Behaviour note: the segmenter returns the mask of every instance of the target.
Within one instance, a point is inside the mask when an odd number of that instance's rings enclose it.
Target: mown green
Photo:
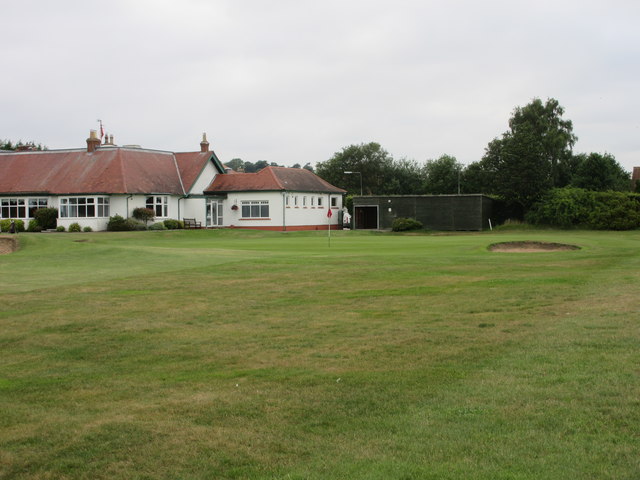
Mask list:
[[[0,259],[0,479],[516,479],[567,478],[630,479],[640,476],[640,336],[637,288],[640,278],[640,232],[532,231],[446,235],[333,232],[330,243],[325,232],[175,231],[50,234],[19,234],[21,249]],[[581,250],[539,253],[497,253],[488,251],[489,244],[514,240],[544,241],[579,245]]]

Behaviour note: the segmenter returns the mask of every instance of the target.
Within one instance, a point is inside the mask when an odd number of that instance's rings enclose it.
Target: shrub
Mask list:
[[[416,230],[419,230],[423,228],[423,224],[419,221],[415,219],[411,218],[396,218],[392,224],[392,231],[396,232]]]
[[[31,219],[29,222],[27,229],[28,232],[41,232],[42,228],[35,219]]]
[[[34,218],[40,226],[44,229],[55,229],[57,225],[58,210],[55,208],[42,208],[34,211]]]
[[[9,232],[10,230],[11,223],[12,219],[4,219],[0,221],[0,231],[5,232]],[[25,230],[24,221],[19,219],[14,219],[13,220],[15,223],[16,234],[18,232],[24,232]]]
[[[627,230],[640,228],[640,196],[636,194],[617,192],[597,192],[574,188],[564,188],[551,190],[541,201],[534,205],[527,215],[527,221],[536,224],[543,224],[565,228],[578,227],[603,230]]]
[[[77,233],[82,231],[80,224],[76,222],[73,223],[68,226],[68,231],[71,232]]]
[[[545,195],[540,202],[536,203],[526,215],[526,220],[531,223],[536,224],[543,224],[566,228],[574,227],[588,224],[590,215],[596,206],[593,192],[577,188],[564,188],[552,190]]]
[[[126,219],[119,215],[114,216],[110,217],[107,226],[107,231],[125,231],[129,230],[126,223]]]
[[[142,231],[147,230],[147,228],[146,224],[142,223],[142,222],[132,218],[130,218],[126,220],[126,224],[127,224],[129,230],[134,231]]]
[[[86,226],[83,228],[83,232],[91,232],[93,231],[91,227],[90,226]]]
[[[61,226],[56,227],[56,231],[59,232],[65,232],[65,230],[66,230],[64,226],[60,225]]]
[[[163,222],[166,228],[172,230],[177,229],[183,229],[184,225],[182,221],[173,219],[167,219]]]
[[[149,228],[149,230],[167,230],[167,228],[163,222],[159,222],[152,224]]]
[[[107,226],[107,231],[131,231],[146,230],[147,228],[145,224],[132,218],[125,219],[119,215],[115,215],[109,219]]]
[[[145,223],[145,226],[150,220],[151,222],[155,218],[155,214],[154,210],[146,208],[135,208],[133,211],[133,218],[134,218]]]

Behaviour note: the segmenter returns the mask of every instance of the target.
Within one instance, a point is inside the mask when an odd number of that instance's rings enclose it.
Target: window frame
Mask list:
[[[5,219],[32,219],[35,211],[42,208],[47,208],[49,205],[48,197],[4,197],[0,199],[0,218]]]
[[[269,200],[241,200],[241,206],[240,211],[241,213],[240,218],[244,220],[257,219],[270,219],[270,209]]]
[[[164,195],[148,195],[145,199],[145,208],[153,210],[156,218],[168,218],[168,196]]]
[[[70,196],[59,198],[59,218],[108,218],[110,215],[110,197],[106,196]]]

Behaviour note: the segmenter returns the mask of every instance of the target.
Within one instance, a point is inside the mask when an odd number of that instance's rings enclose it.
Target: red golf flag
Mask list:
[[[327,217],[330,218],[332,217],[332,212],[331,208],[329,208],[327,213]]]

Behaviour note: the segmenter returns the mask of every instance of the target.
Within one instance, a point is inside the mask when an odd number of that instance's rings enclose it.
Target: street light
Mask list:
[[[361,172],[349,171],[345,171],[342,173],[347,174],[358,174],[360,177],[360,184],[361,196],[363,196],[362,180],[362,176]]]

